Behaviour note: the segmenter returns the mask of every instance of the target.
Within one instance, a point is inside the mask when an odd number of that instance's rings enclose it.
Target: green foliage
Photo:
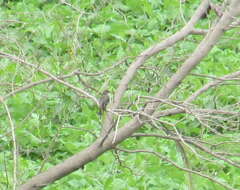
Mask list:
[[[61,4],[57,1],[41,0],[25,0],[21,1],[0,1],[0,50],[6,52],[17,55],[57,76],[69,73],[77,69],[86,72],[97,72],[112,65],[124,57],[130,56],[131,58],[104,76],[82,78],[100,92],[105,86],[114,91],[127,68],[136,55],[145,49],[169,36],[181,28],[184,24],[180,12],[180,7],[187,21],[198,2],[185,3],[181,8],[178,0],[131,0],[111,1],[89,0],[75,0],[69,1],[75,9],[69,6]],[[98,135],[101,127],[101,120],[97,114],[99,108],[90,101],[82,98],[62,85],[50,82],[42,84],[19,93],[8,99],[7,103],[16,127],[19,150],[20,182],[25,181],[39,172],[47,169],[85,148],[96,138],[84,130],[86,129]],[[122,166],[117,163],[113,152],[107,152],[95,161],[85,166],[83,170],[79,170],[47,187],[46,190],[75,189],[94,190],[92,189],[141,190],[177,189],[182,190],[187,188],[184,172],[179,170],[168,163],[148,154],[131,154],[119,153],[120,160],[124,161]],[[164,51],[159,55],[149,60],[145,65],[154,68],[150,70],[141,68],[136,77],[131,83],[123,99],[124,103],[134,102],[139,95],[155,94],[159,89],[179,67],[188,54],[192,52],[202,37],[196,36],[191,36],[175,46]],[[231,40],[224,38],[193,72],[197,73],[220,76],[239,69],[239,39]],[[26,68],[6,59],[0,59],[0,84],[9,83],[11,87],[2,85],[0,95],[3,96],[11,92],[12,88],[23,86],[31,82],[42,80],[46,77],[34,69]],[[5,111],[1,105],[0,110],[0,172],[0,189],[10,189],[12,181],[12,147],[9,124]],[[142,148],[157,151],[181,165],[182,161],[174,143],[164,139],[148,138],[131,138],[122,143],[122,147],[131,149]],[[239,171],[223,162],[221,166],[199,160],[196,156],[189,153],[193,166],[197,169],[213,175],[238,188],[240,187]],[[205,108],[214,108],[212,97],[217,96],[217,104],[222,106],[239,102],[240,89],[234,85],[229,85],[210,90],[198,98],[195,103]],[[178,123],[184,116],[180,114],[164,119],[176,124],[179,130],[188,136],[199,136],[202,132],[199,122],[194,118],[190,116]],[[175,92],[171,98],[177,100],[183,100],[209,80],[189,75],[180,87],[181,91]],[[222,189],[217,185],[198,176],[194,176],[194,181],[198,190],[213,189]],[[65,80],[76,86],[85,88],[75,76]],[[221,142],[223,138],[219,139],[207,132],[205,138],[215,143]],[[144,126],[139,132],[155,132],[148,126]],[[205,27],[209,25],[208,21],[203,20],[198,26]],[[125,117],[120,122],[120,126],[129,121],[130,117]],[[235,32],[228,32],[226,36],[236,37]],[[93,94],[98,96],[98,92],[87,89]],[[48,162],[41,168],[44,158]],[[132,105],[131,110],[137,110],[136,105]],[[234,152],[238,149],[233,146]]]

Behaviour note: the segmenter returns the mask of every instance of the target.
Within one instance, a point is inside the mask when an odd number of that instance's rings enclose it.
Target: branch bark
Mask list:
[[[170,47],[179,41],[183,39],[193,32],[194,26],[205,12],[209,6],[209,2],[208,0],[204,0],[195,12],[195,13],[190,20],[181,30],[165,40],[154,46],[149,48],[141,53],[136,60],[131,64],[126,73],[123,77],[116,91],[114,96],[114,100],[112,105],[110,105],[110,109],[116,109],[119,107],[121,99],[125,92],[128,86],[128,85],[135,75],[139,67],[148,59],[154,55],[167,48]],[[110,112],[109,111],[106,118],[102,128],[101,135],[105,139],[107,134],[111,131],[113,123],[113,119],[114,115]]]
[[[95,142],[84,150],[69,158],[63,162],[36,176],[29,180],[18,189],[21,190],[35,190],[40,189],[80,168],[86,164],[94,160],[105,152],[111,149],[124,140],[129,137],[144,124],[144,117],[138,115],[118,130],[118,133],[110,132],[104,142],[100,147],[102,137],[108,133],[112,126],[114,114],[108,113],[101,133],[101,137],[95,141]],[[240,11],[240,2],[237,0],[233,0],[228,10],[224,12],[224,13],[217,25],[212,28],[200,44],[177,72],[157,94],[155,98],[166,98],[179,86],[182,81],[188,74],[209,52],[219,39],[223,33],[225,28],[230,24],[235,16],[239,15]],[[131,65],[121,81],[119,86],[115,94],[113,103],[109,108],[113,110],[118,108],[129,83],[137,72],[137,70],[146,60],[160,51],[174,44],[178,41],[186,37],[192,30],[197,21],[201,18],[201,16],[205,11],[209,4],[209,0],[204,0],[188,24],[179,32],[162,42],[144,51]],[[144,110],[146,114],[151,115],[154,113],[159,104],[160,103],[150,103]],[[54,78],[57,81],[65,85],[65,82],[59,80]],[[197,173],[185,168],[184,170],[195,173]]]

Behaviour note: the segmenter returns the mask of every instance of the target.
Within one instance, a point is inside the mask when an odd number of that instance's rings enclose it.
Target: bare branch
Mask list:
[[[174,90],[177,87],[196,65],[198,65],[203,58],[207,55],[212,48],[217,42],[223,34],[226,27],[230,25],[233,20],[233,18],[239,14],[240,14],[240,3],[235,0],[233,0],[228,10],[225,11],[224,14],[219,21],[209,32],[201,42],[192,54],[179,69],[171,78],[165,86],[157,93],[156,97],[159,98],[167,98]],[[153,103],[148,105],[146,108],[146,112],[150,113],[154,112],[159,103]]]
[[[55,79],[49,78],[41,80],[40,81],[34,82],[31,83],[21,87],[9,93],[3,97],[4,99],[5,100],[10,97],[16,94],[24,91],[35,86],[43,84],[49,82],[53,81]],[[71,77],[78,74],[77,71],[73,71],[72,73],[58,77],[59,79],[63,79]]]
[[[18,57],[2,52],[0,52],[0,56],[3,57],[8,58],[14,61],[21,63],[21,64],[29,66],[34,68],[38,71],[48,76],[54,80],[74,90],[82,94],[83,94],[94,101],[97,105],[99,104],[97,98],[93,96],[87,92],[77,87],[73,86],[73,85],[62,80],[48,72],[44,70],[33,64],[29,63]]]
[[[210,88],[214,87],[222,83],[226,80],[233,79],[236,77],[240,76],[240,71],[239,71],[232,73],[228,75],[226,75],[223,77],[217,79],[217,80],[207,84],[203,87],[191,95],[185,102],[187,103],[191,102],[196,99],[199,95],[206,91]]]
[[[128,153],[149,153],[154,155],[158,157],[162,160],[172,164],[175,167],[181,170],[197,175],[210,180],[213,182],[218,184],[224,187],[229,190],[237,190],[232,187],[224,183],[223,183],[219,180],[207,175],[190,169],[179,166],[178,164],[173,161],[169,159],[165,156],[162,155],[157,152],[148,150],[128,150],[120,148],[117,148],[117,150],[122,151]]]
[[[5,109],[6,110],[10,125],[11,129],[12,140],[13,144],[13,190],[16,190],[18,182],[17,179],[17,167],[18,159],[17,144],[16,139],[15,128],[13,122],[12,117],[9,110],[7,105],[4,101],[2,97],[0,95],[0,101],[3,105]]]
[[[209,1],[208,0],[204,0],[196,11],[195,13],[187,24],[181,30],[165,40],[158,44],[154,46],[149,48],[141,53],[136,60],[129,67],[126,73],[123,77],[115,93],[114,98],[112,105],[110,105],[110,109],[114,109],[118,108],[119,105],[122,97],[127,88],[130,81],[131,81],[135,74],[138,68],[148,59],[152,56],[169,47],[173,45],[179,41],[183,39],[190,34],[194,26],[204,13],[206,9],[207,9],[209,5]],[[113,121],[113,117],[112,113],[109,112],[106,118],[101,132],[101,136],[103,136],[103,138],[107,138],[104,136],[108,135],[109,131],[111,130]]]
[[[195,92],[189,97],[184,101],[183,106],[185,105],[186,106],[193,101],[203,93],[210,89],[211,88],[215,87],[218,85],[222,84],[224,81],[229,80],[233,80],[237,77],[240,76],[240,71],[239,71],[232,73],[219,78],[220,77],[210,77],[216,80],[209,83],[208,83],[201,88]],[[166,116],[173,115],[186,112],[185,111],[184,109],[173,108],[175,109],[170,109],[162,111],[157,112],[153,115],[156,117]],[[238,112],[234,112],[221,110],[209,109],[199,109],[192,108],[194,109],[198,112],[203,113],[222,114],[237,115],[240,113]],[[156,100],[159,98],[155,98]]]
[[[120,128],[116,132],[114,131],[110,132],[114,125],[114,116],[115,112],[119,107],[121,99],[127,89],[128,85],[136,73],[139,67],[148,59],[152,56],[158,53],[158,52],[171,46],[191,33],[194,26],[204,13],[209,6],[209,0],[203,0],[201,4],[187,25],[179,32],[160,43],[142,52],[130,66],[126,73],[123,77],[115,93],[113,103],[108,110],[110,110],[107,114],[101,133],[101,137],[98,139],[91,145],[82,151],[74,155],[63,162],[34,177],[21,186],[19,190],[36,190],[41,188],[84,166],[86,164],[94,160],[103,153],[113,148],[118,144],[130,136],[146,122],[149,121],[165,122],[157,118],[155,118],[153,114],[160,103],[156,102],[148,104],[144,112],[136,112],[133,119]],[[218,23],[210,30],[193,54],[189,57],[178,71],[157,94],[155,98],[164,99],[169,97],[171,93],[175,90],[186,76],[209,52],[223,34],[224,30],[240,12],[240,2],[237,0],[233,0],[230,6],[230,9],[225,12]],[[213,178],[201,173],[186,168],[182,168],[172,161],[160,154],[151,152],[160,158],[167,161],[176,167],[183,170],[206,178],[228,189],[234,190],[233,188]],[[213,152],[199,143],[191,141],[189,139],[183,140],[196,147],[200,150],[214,157],[222,160],[234,166],[238,167],[240,166],[233,161]],[[64,81],[59,79],[45,71],[34,66],[27,64],[21,59],[21,63],[31,66],[62,84],[74,89],[71,84],[69,84]],[[77,89],[82,93],[97,102],[96,98],[81,89]],[[8,53],[3,55],[0,52],[0,56],[9,57]],[[19,59],[16,59],[10,55],[11,59],[19,62]],[[102,139],[106,137],[107,136],[106,140],[102,143]],[[170,126],[175,126],[170,123]]]

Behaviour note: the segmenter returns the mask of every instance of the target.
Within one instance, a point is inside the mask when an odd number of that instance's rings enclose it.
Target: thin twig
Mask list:
[[[44,70],[33,64],[29,63],[18,57],[2,52],[0,52],[0,56],[3,57],[5,57],[18,62],[24,65],[26,65],[30,67],[34,68],[38,71],[48,76],[54,80],[74,90],[82,94],[83,94],[94,101],[97,105],[99,104],[97,98],[85,91],[80,88],[77,87],[69,83],[62,80],[48,72]]]
[[[165,156],[162,155],[157,152],[148,150],[128,150],[120,148],[116,148],[117,150],[122,151],[128,153],[149,153],[154,155],[160,158],[160,159],[172,164],[174,166],[179,169],[187,172],[192,173],[196,175],[201,176],[201,177],[209,179],[209,180],[222,186],[229,190],[238,190],[232,187],[227,184],[223,183],[219,180],[215,179],[212,177],[202,173],[186,168],[180,166],[176,163],[173,161],[169,159]]]
[[[15,131],[15,129],[12,118],[7,105],[4,101],[2,97],[0,97],[0,101],[4,106],[5,110],[6,110],[10,125],[11,129],[12,140],[13,144],[13,190],[16,190],[17,184],[18,183],[17,180],[17,164],[18,160],[17,145]]]

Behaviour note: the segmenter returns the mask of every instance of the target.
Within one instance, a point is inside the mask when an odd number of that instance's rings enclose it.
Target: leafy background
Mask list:
[[[73,7],[62,4],[55,0],[24,0],[8,1],[0,0],[0,51],[24,57],[28,61],[39,66],[57,76],[69,73],[77,69],[86,72],[94,73],[110,66],[125,57],[131,57],[118,67],[104,75],[93,77],[84,76],[83,79],[93,86],[98,92],[86,89],[98,97],[98,93],[108,87],[113,93],[130,63],[140,52],[162,40],[179,30],[190,17],[195,9],[199,4],[198,0],[180,5],[178,0],[127,0],[111,1],[89,0],[74,0],[68,1]],[[60,162],[83,149],[95,140],[94,136],[80,129],[86,129],[98,134],[100,130],[101,124],[97,106],[89,100],[80,98],[78,94],[59,84],[52,82],[46,84],[42,84],[9,98],[7,102],[14,120],[20,155],[19,160],[19,182],[21,183],[40,172]],[[147,189],[156,190],[162,189],[181,190],[186,189],[187,185],[185,173],[151,155],[143,154],[120,154],[122,165],[118,163],[114,152],[107,152],[95,161],[85,166],[83,170],[79,170],[49,186],[44,189],[50,190],[71,189],[90,189],[143,190]],[[131,83],[128,91],[124,97],[124,103],[134,101],[138,95],[153,95],[177,69],[197,45],[203,37],[199,36],[191,36],[146,62],[146,66],[154,69],[140,69],[136,77]],[[219,76],[235,71],[239,68],[240,55],[239,51],[240,45],[236,30],[228,32],[211,52],[192,73],[198,73]],[[0,82],[1,88],[0,95],[4,96],[13,89],[46,78],[42,74],[31,68],[27,68],[6,59],[0,59]],[[12,169],[12,146],[9,123],[2,105],[0,111],[0,185],[0,189],[11,189]],[[215,159],[216,164],[203,161],[190,154],[191,162],[195,169],[202,170],[236,187],[240,187],[240,170]],[[195,103],[204,108],[214,108],[213,97],[219,107],[238,102],[240,90],[237,85],[226,85],[209,91],[198,98]],[[129,139],[120,146],[132,149],[141,148],[159,151],[181,165],[182,161],[174,143],[169,141],[152,138],[144,139]],[[177,91],[170,98],[182,101],[196,90],[209,81],[204,78],[189,75]],[[187,134],[199,134],[201,130],[197,121],[189,116],[177,125]],[[221,190],[223,188],[195,175],[194,182],[199,190],[216,189]],[[208,18],[199,22],[198,27],[207,28],[211,24],[211,20],[215,15],[211,12]],[[76,76],[65,80],[79,87],[84,88]],[[178,115],[167,119],[176,124],[183,116]],[[217,142],[224,140],[215,138],[213,134],[207,133],[205,137]],[[150,126],[145,126],[142,131],[151,131]],[[126,122],[130,118],[124,118],[122,123]],[[131,106],[133,110],[138,108]],[[74,127],[80,130],[68,127]]]

